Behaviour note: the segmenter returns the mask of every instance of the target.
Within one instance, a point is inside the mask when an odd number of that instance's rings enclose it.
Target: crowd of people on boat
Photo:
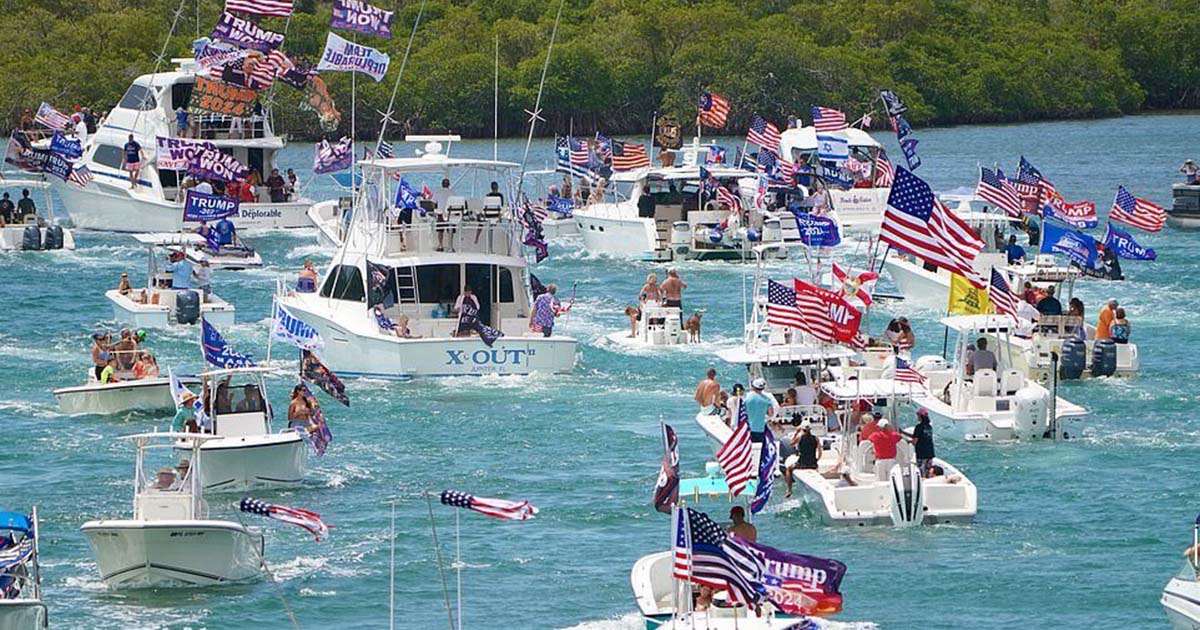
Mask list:
[[[1031,335],[1035,327],[1046,329],[1066,326],[1068,334],[1083,340],[1099,340],[1110,339],[1119,344],[1129,344],[1132,328],[1125,309],[1120,306],[1116,298],[1108,298],[1100,310],[1095,326],[1087,323],[1085,305],[1081,299],[1073,297],[1069,300],[1066,312],[1057,296],[1055,286],[1038,287],[1027,281],[1023,288],[1022,299],[1018,301],[1017,319],[1028,324],[1017,333],[1023,336]]]
[[[93,334],[92,339],[91,357],[93,364],[93,375],[96,381],[103,384],[160,377],[158,364],[153,354],[141,346],[145,343],[146,335],[144,330],[133,331],[127,328],[119,330],[119,338],[114,342],[110,333],[102,332]]]
[[[30,218],[37,218],[37,206],[31,197],[29,189],[22,189],[20,198],[14,205],[9,192],[0,193],[0,227],[5,227],[9,224],[22,224],[31,223]]]
[[[156,288],[181,291],[195,289],[199,292],[202,302],[209,301],[211,294],[211,265],[208,260],[202,260],[194,266],[182,251],[172,251],[167,256],[163,271],[170,274],[169,276],[161,275],[153,279]],[[151,293],[146,288],[134,289],[131,283],[127,272],[122,272],[117,289],[117,293],[138,304],[157,303],[158,297],[157,293]]]

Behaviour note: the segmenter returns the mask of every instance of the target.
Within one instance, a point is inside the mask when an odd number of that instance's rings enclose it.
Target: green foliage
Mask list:
[[[818,104],[841,108],[852,118],[878,108],[877,90],[891,87],[908,100],[914,125],[1111,116],[1147,108],[1200,107],[1200,25],[1193,0],[1123,0],[1006,2],[1002,0],[570,0],[565,6],[541,100],[542,132],[647,133],[653,112],[670,113],[687,122],[695,118],[695,99],[703,88],[715,90],[734,101],[732,129],[741,129],[756,112],[778,121]],[[23,110],[46,100],[65,110],[78,103],[104,110],[116,102],[134,76],[151,71],[174,21],[176,33],[166,48],[168,57],[187,55],[196,33],[207,34],[220,12],[224,0],[200,0],[198,29],[195,0],[0,0],[0,27],[8,34],[0,55],[0,115],[12,125]],[[537,94],[558,3],[533,0],[428,0],[396,98],[397,133],[446,130],[479,137],[492,134],[497,51],[501,135],[524,134]],[[357,41],[388,51],[393,60],[389,76],[378,85],[365,76],[325,73],[330,90],[344,114],[342,133],[350,131],[351,83],[357,84],[356,123],[361,138],[376,134],[420,7],[420,1],[408,0],[398,9],[392,41],[356,36]],[[259,19],[264,28],[287,32],[286,51],[315,61],[323,48],[331,10],[329,0],[299,0],[292,19]],[[319,136],[313,116],[294,107],[301,95],[285,86],[273,91],[279,127],[297,137]]]

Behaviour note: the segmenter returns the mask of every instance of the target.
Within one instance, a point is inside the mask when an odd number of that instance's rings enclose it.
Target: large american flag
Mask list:
[[[728,535],[718,524],[705,514],[689,508],[676,510],[673,529],[673,574],[676,579],[707,586],[719,591],[727,591],[730,602],[741,605],[758,603],[764,598],[763,585],[764,561],[760,555],[735,537]]]
[[[1110,212],[1109,219],[1115,222],[1122,223],[1150,232],[1160,232],[1166,220],[1166,214],[1163,208],[1147,200],[1135,197],[1128,192],[1123,186],[1119,186]]]
[[[627,171],[649,167],[651,163],[644,144],[638,143],[631,143],[615,140],[610,141],[612,166],[613,171]]]
[[[227,0],[225,7],[227,12],[234,12],[267,16],[282,17],[287,17],[291,15],[294,8],[292,0]]]
[[[913,367],[911,363],[900,356],[896,356],[895,361],[895,368],[894,379],[898,382],[903,382],[912,383],[924,386],[927,382],[927,378]]]
[[[1023,211],[1023,204],[1020,198],[1020,194],[1011,182],[989,169],[981,166],[980,171],[980,177],[976,190],[976,194],[996,207],[1002,209],[1009,217],[1020,217]]]
[[[813,120],[813,125],[818,133],[823,132],[831,132],[845,130],[847,127],[846,117],[843,111],[830,108],[818,106],[814,106],[811,108]]]
[[[37,111],[34,118],[35,121],[50,129],[61,130],[68,127],[72,121],[67,115],[62,113],[46,102],[42,102]]]
[[[983,288],[987,282],[974,270],[974,260],[985,244],[968,225],[937,200],[928,184],[904,168],[897,168],[897,176],[890,193],[880,230],[880,241],[912,254],[925,261],[966,277],[976,288]]]
[[[93,176],[90,170],[86,165],[81,163],[73,166],[67,180],[81,187],[85,187],[93,180]]]
[[[1017,299],[1013,294],[1009,283],[1003,273],[994,268],[991,272],[989,298],[997,314],[1007,315],[1015,319],[1017,318]]]
[[[737,415],[730,438],[723,444],[716,454],[720,467],[724,471],[729,489],[733,496],[740,495],[754,475],[752,467],[752,447],[749,423],[744,400],[739,402]]]
[[[580,141],[573,138],[569,138],[570,154],[569,152],[570,161],[573,165],[588,168],[591,164],[591,151],[588,145],[585,141]]]
[[[700,96],[698,106],[700,124],[715,128],[723,128],[726,124],[730,108],[729,100],[718,94],[706,91]]]
[[[240,511],[262,516],[301,527],[313,535],[318,541],[328,536],[329,529],[317,512],[271,504],[245,496],[239,503]]]
[[[802,328],[804,324],[804,319],[796,303],[796,293],[792,288],[773,280],[768,280],[767,320],[768,324],[787,327]]]
[[[895,168],[894,166],[883,151],[878,151],[875,161],[875,172],[874,185],[877,187],[888,187],[892,186],[895,178]]]
[[[778,127],[758,115],[756,115],[750,125],[747,137],[747,142],[778,152],[780,147],[781,137],[781,133]]]
[[[440,502],[445,505],[453,507],[466,508],[493,518],[508,520],[525,520],[533,518],[539,510],[527,501],[516,502],[507,500],[477,497],[473,495],[453,490],[447,490],[440,494]]]

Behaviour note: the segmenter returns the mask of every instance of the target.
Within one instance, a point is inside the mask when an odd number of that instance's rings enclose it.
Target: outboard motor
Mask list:
[[[1111,339],[1099,339],[1094,342],[1091,369],[1091,373],[1092,377],[1111,376],[1115,374],[1117,367],[1117,345],[1115,341]]]
[[[178,292],[175,297],[176,311],[176,319],[178,323],[185,324],[196,324],[200,319],[201,314],[200,297],[196,291],[187,290]]]
[[[680,257],[686,256],[689,253],[691,244],[691,234],[689,224],[685,221],[677,221],[672,224],[670,235],[670,247],[675,256]]]
[[[49,250],[55,250],[62,249],[64,245],[64,235],[62,227],[56,224],[47,226],[44,238],[44,249]]]
[[[36,225],[26,225],[22,233],[22,250],[31,251],[42,250],[42,238],[41,229]]]
[[[1061,379],[1068,380],[1076,380],[1081,378],[1086,367],[1086,343],[1080,339],[1073,337],[1064,340],[1061,349],[1059,374]]]
[[[907,527],[918,526],[922,524],[925,516],[926,508],[924,498],[923,480],[919,469],[914,463],[894,465],[889,473],[891,507],[890,508],[892,522],[895,527]]]
[[[1014,414],[1013,428],[1016,438],[1022,440],[1039,438],[1046,434],[1050,427],[1049,410],[1049,394],[1046,390],[1039,388],[1025,388],[1017,392],[1013,397],[1011,402]]]

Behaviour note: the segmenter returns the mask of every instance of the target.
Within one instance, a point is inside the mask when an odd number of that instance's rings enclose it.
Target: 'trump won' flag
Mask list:
[[[334,0],[331,27],[335,28],[355,31],[364,34],[388,39],[392,37],[391,27],[394,16],[394,12],[381,9],[360,0]]]
[[[224,368],[251,367],[255,365],[253,359],[248,355],[234,351],[225,341],[219,331],[206,320],[202,319],[202,346],[205,358],[210,364]]]
[[[373,48],[353,43],[331,32],[327,34],[326,46],[316,70],[324,70],[360,72],[368,75],[377,82],[381,81],[385,75],[390,61],[389,55]]]
[[[293,346],[302,350],[311,350],[323,348],[324,344],[322,337],[316,329],[295,316],[283,305],[276,303],[271,334],[273,339]]]
[[[334,145],[324,139],[315,146],[313,169],[314,174],[325,174],[345,170],[352,166],[354,157],[353,152],[353,140],[347,136],[342,138]]]
[[[440,502],[444,505],[472,510],[490,517],[505,520],[527,520],[533,518],[540,511],[528,501],[519,502],[506,500],[477,497],[473,495],[453,490],[447,490],[440,494]]]

